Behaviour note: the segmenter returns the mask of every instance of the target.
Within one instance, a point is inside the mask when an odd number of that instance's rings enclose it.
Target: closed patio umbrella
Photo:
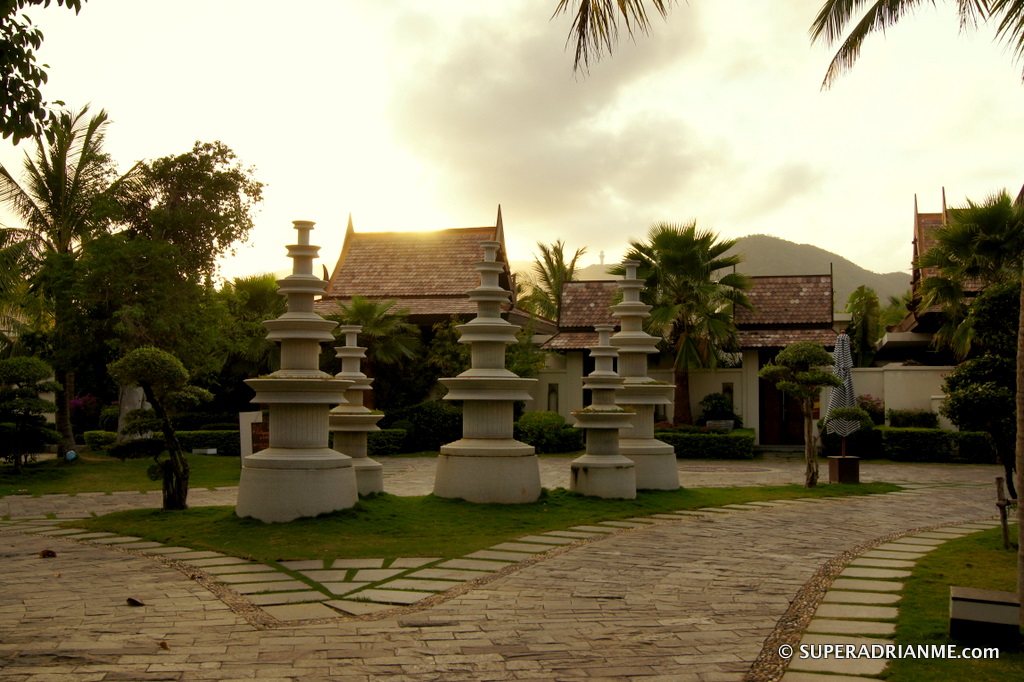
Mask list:
[[[837,337],[835,345],[833,373],[842,381],[841,385],[832,387],[826,417],[827,423],[826,432],[843,436],[842,455],[846,457],[846,437],[860,429],[860,422],[851,420],[827,420],[834,409],[857,406],[852,377],[852,359],[850,338],[846,333],[840,333]]]

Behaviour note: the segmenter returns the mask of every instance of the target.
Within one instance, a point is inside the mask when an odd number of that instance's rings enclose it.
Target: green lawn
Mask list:
[[[902,592],[895,642],[907,645],[956,644],[948,635],[949,587],[955,586],[1006,591],[1016,591],[1016,548],[1003,549],[1000,529],[996,528],[944,543],[918,561]],[[945,682],[1005,682],[1009,680],[1024,680],[1024,648],[1019,646],[1012,650],[1003,650],[998,660],[905,659],[892,661],[887,678],[892,682],[911,682],[941,680]],[[1016,535],[1015,525],[1011,530],[1011,537]]]
[[[77,527],[121,533],[173,545],[181,545],[266,561],[297,559],[419,556],[456,557],[529,534],[561,529],[583,524],[742,502],[888,492],[899,488],[887,483],[853,485],[824,485],[810,490],[800,486],[704,488],[641,492],[635,500],[608,500],[586,497],[561,489],[546,492],[537,503],[512,505],[478,504],[429,496],[404,497],[382,494],[362,500],[352,509],[282,524],[268,524],[235,516],[233,507],[194,508],[181,512],[136,509],[73,523]]]
[[[45,494],[72,494],[84,492],[144,491],[161,490],[161,483],[149,480],[146,471],[153,463],[151,459],[121,461],[103,454],[85,454],[70,463],[52,459],[29,463],[21,475],[14,476],[12,466],[0,465],[0,497],[15,494],[39,496]],[[240,461],[238,457],[222,456],[188,455],[191,471],[190,486],[207,488],[238,485],[240,471]]]

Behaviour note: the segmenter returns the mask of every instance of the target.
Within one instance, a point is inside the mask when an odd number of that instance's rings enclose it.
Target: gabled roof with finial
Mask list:
[[[491,226],[447,229],[432,231],[378,232],[356,232],[350,216],[341,253],[329,281],[325,294],[317,304],[317,311],[324,312],[334,307],[334,302],[346,302],[356,295],[376,300],[397,299],[397,308],[409,308],[412,322],[424,324],[445,319],[453,315],[468,317],[475,315],[478,308],[467,298],[467,292],[479,286],[480,280],[475,265],[483,259],[482,242],[495,241],[501,244],[496,258],[504,267],[499,279],[500,286],[514,292],[514,281],[507,262],[501,209],[499,205],[495,224]],[[508,311],[514,307],[510,305],[503,308]]]

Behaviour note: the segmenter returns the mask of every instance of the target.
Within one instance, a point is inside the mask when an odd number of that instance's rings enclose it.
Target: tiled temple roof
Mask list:
[[[597,281],[592,280],[567,282],[563,284],[561,313],[558,326],[559,332],[541,347],[550,350],[577,350],[590,348],[598,342],[598,334],[592,330],[596,324],[610,324],[618,328],[620,320],[613,316],[610,309],[618,290],[618,281]]]

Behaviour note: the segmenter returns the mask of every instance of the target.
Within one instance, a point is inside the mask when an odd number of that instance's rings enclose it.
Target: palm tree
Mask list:
[[[934,268],[937,274],[923,280],[919,291],[921,296],[920,310],[939,305],[945,314],[943,324],[934,337],[937,344],[947,346],[962,360],[969,354],[973,341],[973,330],[968,312],[970,296],[992,285],[1019,279],[1022,232],[1024,228],[1024,204],[1017,203],[1003,190],[979,204],[969,200],[965,207],[948,209],[948,221],[934,232],[935,245],[918,258],[918,268]]]
[[[822,41],[831,46],[840,42],[840,47],[831,62],[822,84],[823,88],[829,88],[838,77],[852,68],[858,58],[863,44],[869,34],[886,31],[923,3],[923,0],[826,0],[811,27],[812,42]],[[1024,56],[1024,0],[955,0],[962,29],[973,28],[979,22],[992,21],[996,26],[996,37],[1004,41],[1013,48],[1014,57],[1019,60]],[[860,19],[849,29],[855,15],[864,5],[869,5]]]
[[[531,281],[525,283],[527,294],[517,299],[517,303],[526,310],[538,315],[555,321],[559,319],[562,303],[562,292],[564,283],[577,280],[578,260],[586,253],[586,246],[578,249],[567,263],[565,257],[565,245],[561,239],[550,245],[538,242],[540,256],[535,256]]]
[[[574,17],[568,41],[575,35],[574,71],[578,71],[582,65],[585,71],[588,67],[592,53],[595,59],[600,59],[606,51],[610,56],[618,39],[618,24],[620,17],[630,37],[637,31],[645,34],[649,33],[651,24],[643,0],[559,0],[553,16],[573,11]],[[651,0],[651,4],[662,17],[666,17],[671,0]]]
[[[67,402],[74,393],[73,373],[65,352],[71,337],[64,319],[72,304],[64,278],[69,276],[81,245],[106,227],[122,190],[135,178],[137,166],[117,179],[110,159],[102,150],[108,117],[104,110],[88,118],[88,106],[76,112],[62,111],[36,140],[34,157],[26,153],[23,164],[24,185],[19,183],[9,169],[0,164],[0,201],[22,220],[19,227],[2,227],[6,244],[20,243],[25,252],[21,262],[23,279],[30,280],[45,302],[52,330],[53,363],[56,379],[64,388],[57,395],[57,427],[61,434],[61,450],[65,451],[74,447]]]
[[[881,324],[881,310],[879,300],[874,290],[865,285],[861,285],[851,293],[847,303],[846,311],[852,315],[848,331],[851,340],[853,353],[856,366],[863,367],[870,366],[874,353],[875,344],[885,331]]]
[[[653,306],[649,320],[652,330],[659,331],[674,354],[675,403],[673,421],[677,424],[693,423],[689,392],[689,369],[716,368],[724,353],[738,350],[738,334],[733,318],[734,307],[738,305],[748,309],[753,307],[744,292],[751,284],[747,276],[731,271],[719,273],[742,262],[742,255],[726,255],[738,240],[719,241],[715,232],[697,229],[696,221],[683,225],[657,223],[650,229],[646,242],[631,241],[627,259],[639,261],[638,276],[645,280],[644,301]],[[610,274],[624,275],[624,267],[620,265],[609,269]]]
[[[339,302],[335,312],[324,315],[325,318],[347,325],[360,325],[362,329],[359,336],[359,343],[367,349],[362,371],[369,377],[375,377],[375,368],[381,365],[393,365],[417,356],[420,349],[420,336],[418,328],[407,321],[408,309],[394,309],[397,300],[372,300],[355,294],[348,304]],[[373,407],[373,391],[366,393],[367,407]]]

